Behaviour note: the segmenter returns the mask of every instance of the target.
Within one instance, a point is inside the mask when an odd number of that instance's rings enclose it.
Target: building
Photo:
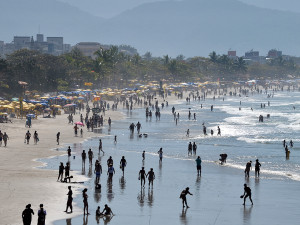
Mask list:
[[[14,36],[14,40],[13,41],[15,49],[15,51],[25,48],[29,49],[30,44],[31,40],[32,39],[28,36]]]
[[[259,55],[259,51],[254,51],[252,50],[245,53],[245,60],[248,61],[256,62],[260,62],[260,58],[261,59]]]
[[[59,55],[63,54],[63,37],[47,37],[48,49],[48,53],[54,55]]]
[[[93,59],[97,58],[96,57],[94,53],[98,50],[99,50],[101,46],[100,43],[94,42],[81,42],[77,44],[74,47],[79,49],[83,54],[84,56],[91,57]]]
[[[237,59],[236,51],[229,50],[227,54],[227,55],[229,58],[234,60]]]
[[[270,51],[269,49],[268,56],[266,57],[270,58],[274,58],[272,59],[282,57],[282,51],[279,51],[275,49],[271,49]]]

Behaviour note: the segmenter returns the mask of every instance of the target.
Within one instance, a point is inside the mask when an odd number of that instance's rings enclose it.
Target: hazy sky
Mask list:
[[[112,17],[124,11],[135,7],[142,4],[149,2],[164,1],[168,0],[84,0],[57,0],[59,1],[68,3],[92,14],[96,16],[107,18]],[[246,3],[266,8],[282,10],[286,10],[300,13],[300,0],[238,0]]]

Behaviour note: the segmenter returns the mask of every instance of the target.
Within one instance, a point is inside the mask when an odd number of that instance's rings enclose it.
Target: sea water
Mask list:
[[[102,137],[104,155],[98,153],[99,138],[92,138],[82,143],[72,144],[72,156],[70,160],[72,170],[79,171],[91,179],[85,183],[88,189],[90,217],[83,216],[58,222],[56,224],[166,224],[198,224],[202,221],[206,224],[281,224],[290,220],[290,224],[297,224],[300,214],[297,205],[299,201],[300,173],[300,144],[299,140],[300,130],[300,92],[283,92],[275,92],[273,98],[263,94],[249,94],[249,96],[222,96],[215,99],[209,98],[205,100],[188,102],[181,100],[162,109],[160,119],[145,117],[145,109],[136,109],[129,111],[120,109],[126,118],[119,121],[113,121],[111,128],[103,127],[100,131],[107,136]],[[147,171],[153,167],[156,176],[153,189],[147,186],[141,189],[137,174],[143,165]],[[253,193],[254,207],[243,208],[239,196],[243,191],[243,183],[247,183],[252,189]],[[252,159],[254,168],[256,158],[261,162],[261,173],[260,178],[255,178],[253,170],[249,179],[245,179],[244,174],[245,164]],[[108,204],[116,215],[111,220],[95,219],[95,211],[98,205],[103,209],[104,204]],[[96,157],[101,161],[103,172],[100,181],[102,188],[101,193],[95,189],[94,184],[95,175],[93,170]],[[179,194],[187,185],[195,196],[187,196],[191,208],[183,211]],[[115,173],[112,184],[107,181],[107,168],[106,161],[110,155],[114,159]],[[95,156],[91,165],[86,161],[85,168],[82,168],[81,153],[84,148],[87,152],[90,147],[93,151]],[[67,162],[67,155],[46,160],[49,169],[57,169],[60,161]],[[130,134],[129,125],[139,121],[142,125],[141,133],[145,133],[148,137],[139,137],[137,132]],[[291,139],[294,143],[294,147],[290,149],[290,158],[286,159],[282,142],[285,138],[288,144]],[[197,176],[195,159],[199,154],[203,160],[202,177]],[[187,152],[188,142],[195,142],[198,146],[196,155],[188,156]],[[122,155],[126,157],[127,163],[124,177],[118,166]],[[227,163],[222,166],[219,163],[219,156],[222,152],[228,154]],[[180,116],[177,126],[171,111],[173,105]],[[157,151],[163,147],[163,162],[159,162]],[[79,194],[75,202],[83,208],[82,196]],[[258,115],[264,115],[264,122],[258,122]],[[286,210],[287,218],[280,216],[282,209]],[[142,151],[146,151],[146,159],[142,162]],[[202,134],[203,124],[207,129],[207,135]],[[217,125],[221,130],[221,136],[217,136]],[[188,128],[190,132],[189,136],[185,135]],[[189,120],[188,116],[189,110],[192,115]],[[210,134],[210,129],[214,130],[214,135]],[[196,112],[196,121],[192,118]],[[113,142],[116,134],[117,142]],[[271,118],[266,118],[269,113]],[[278,200],[280,204],[276,205]]]

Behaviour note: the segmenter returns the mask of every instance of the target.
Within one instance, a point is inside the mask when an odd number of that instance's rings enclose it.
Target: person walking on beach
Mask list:
[[[108,177],[108,181],[111,182],[112,182],[113,175],[115,174],[115,170],[112,164],[110,164],[110,165],[107,172]]]
[[[260,173],[260,170],[261,164],[260,164],[258,159],[256,159],[255,168],[255,176],[259,177]]]
[[[202,161],[199,155],[196,160],[194,161],[196,161],[197,171],[198,176],[201,176],[201,165]]]
[[[101,150],[102,151],[104,155],[104,152],[102,148],[102,141],[103,140],[99,139],[99,155]]]
[[[45,225],[46,216],[47,214],[45,209],[44,211],[43,204],[40,204],[40,209],[38,211],[38,220],[37,225]]]
[[[74,132],[75,136],[77,136],[78,130],[79,129],[76,123],[74,127]]]
[[[253,202],[251,196],[251,191],[250,187],[247,186],[247,184],[244,184],[244,194],[239,197],[244,198],[244,202],[243,205],[245,205],[246,199],[248,196],[253,206]]]
[[[59,178],[62,183],[63,179],[63,175],[64,167],[63,162],[61,162],[59,168],[59,173],[57,181],[59,181]]]
[[[59,131],[56,135],[57,143],[58,146],[59,144],[60,136],[60,132]]]
[[[190,207],[188,206],[186,198],[187,194],[192,195],[193,195],[193,194],[189,192],[189,187],[188,187],[182,191],[179,198],[183,199],[182,200],[183,209],[185,206],[188,208]]]
[[[100,160],[96,160],[94,172],[96,173],[96,184],[98,184],[100,179],[100,176],[102,172],[102,167],[99,161]]]
[[[124,156],[123,155],[120,161],[120,168],[122,169],[123,175],[124,177],[124,170],[127,164],[127,162]]]
[[[2,146],[3,134],[0,129],[0,148]]]
[[[88,153],[89,160],[89,164],[92,165],[92,161],[93,157],[94,157],[93,152],[90,147]]]
[[[217,133],[218,131],[217,135],[221,136],[221,130],[219,126],[217,128]]]
[[[193,142],[193,146],[192,147],[194,155],[196,154],[197,146],[195,142]]]
[[[145,159],[145,151],[143,151],[142,156],[142,161],[146,160]]]
[[[25,139],[27,142],[28,145],[30,140],[31,134],[29,131],[29,129],[25,135]]]
[[[84,149],[81,155],[82,159],[82,167],[85,167],[86,153]]]
[[[111,155],[107,161],[107,163],[108,169],[110,165],[113,165],[113,160]]]
[[[72,193],[71,186],[68,186],[68,191],[69,189],[67,196],[68,194],[68,198],[65,212],[68,213],[68,208],[72,209],[71,210],[71,212],[70,212],[71,214],[73,209],[72,204],[73,198],[72,197],[73,191]]]
[[[245,177],[248,177],[249,179],[249,173],[252,168],[252,161],[248,161],[250,162],[247,162],[245,170]]]
[[[142,167],[142,168],[139,172],[139,179],[141,182],[141,187],[144,187],[145,186],[145,182],[146,172],[144,169],[144,167]]]
[[[85,215],[89,215],[88,208],[88,196],[86,192],[87,192],[87,188],[85,188],[82,192],[84,207],[84,215],[87,214]]]
[[[159,151],[158,151],[160,162],[162,162],[163,155],[163,151],[161,147]]]
[[[151,184],[153,189],[153,182],[155,178],[155,174],[153,170],[153,169],[152,167],[148,173],[147,173],[146,177],[148,177],[149,185],[149,189],[150,187]]]
[[[39,140],[37,131],[35,131],[34,134],[34,144],[38,144],[37,143]]]
[[[7,145],[7,141],[9,138],[7,134],[6,133],[5,131],[3,135],[4,147],[8,146]]]
[[[34,216],[34,212],[31,208],[31,204],[28,204],[22,213],[23,225],[31,225],[32,217],[33,214]]]
[[[68,157],[72,156],[71,155],[71,149],[69,145],[67,151]]]

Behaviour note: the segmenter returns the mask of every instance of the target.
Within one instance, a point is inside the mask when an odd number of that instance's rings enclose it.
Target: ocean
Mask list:
[[[99,137],[92,138],[82,143],[70,144],[73,156],[69,158],[72,171],[79,171],[90,179],[85,184],[88,188],[90,216],[81,216],[61,221],[56,221],[55,225],[100,224],[197,224],[201,223],[206,224],[298,224],[300,217],[299,205],[300,171],[300,145],[299,141],[300,131],[300,92],[279,91],[270,93],[269,97],[265,94],[251,93],[247,96],[223,96],[187,102],[184,98],[162,109],[160,119],[156,119],[154,113],[151,119],[145,119],[145,108],[137,108],[131,111],[119,107],[126,119],[113,121],[110,129],[105,125],[100,132],[107,135],[102,138],[104,155],[98,153]],[[146,171],[153,167],[156,177],[153,188],[149,188],[146,181],[146,188],[141,188],[138,178],[138,173],[143,165]],[[100,160],[103,170],[100,181],[102,186],[101,193],[94,187],[95,174],[93,173],[95,158]],[[104,204],[108,204],[116,215],[109,219],[95,218],[95,211],[98,205],[103,209]],[[244,182],[252,189],[254,206],[247,200],[245,208],[242,201],[239,197],[243,192]],[[94,158],[91,167],[87,161],[83,171],[81,160],[81,153],[84,148],[87,152],[90,147],[94,151]],[[47,169],[58,169],[59,162],[68,162],[68,157],[64,156],[42,160],[47,163]],[[180,193],[187,186],[194,195],[187,197],[190,208],[182,210],[182,204],[179,198]],[[107,168],[106,161],[110,155],[113,159],[116,172],[111,183],[107,181]],[[141,133],[148,135],[139,137],[136,130],[134,134],[130,134],[129,125],[139,121],[142,125]],[[202,158],[202,177],[197,176],[195,160],[198,155]],[[198,146],[196,155],[189,156],[187,151],[189,142],[195,142]],[[126,156],[127,164],[124,177],[118,165],[122,156]],[[256,178],[254,174],[254,165],[257,158],[261,164],[260,178]],[[244,172],[246,163],[251,160],[253,163],[249,178],[245,178]],[[286,139],[290,152],[290,158],[286,158],[282,141]],[[219,155],[223,153],[228,154],[227,161],[223,166],[219,164]],[[74,200],[78,206],[83,208],[82,197],[80,193]],[[172,106],[180,116],[177,125],[172,114]],[[163,159],[160,164],[157,152],[161,146],[163,150]],[[208,136],[203,134],[203,123],[206,127]],[[146,152],[146,160],[142,161],[142,151]],[[218,125],[221,130],[221,136],[216,135]],[[264,121],[259,123],[258,116],[264,116]],[[289,146],[290,139],[294,142],[293,148]],[[185,135],[188,128],[190,131],[189,136]],[[189,110],[192,115],[190,120],[188,116]],[[192,118],[196,112],[196,121]],[[117,142],[113,142],[116,134]],[[59,151],[67,151],[65,147]],[[64,201],[62,209],[66,209]],[[71,184],[75,189],[77,184]],[[214,134],[209,134],[212,129]]]

